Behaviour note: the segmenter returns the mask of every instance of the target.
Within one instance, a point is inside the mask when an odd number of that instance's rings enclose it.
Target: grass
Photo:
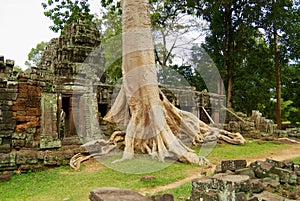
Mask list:
[[[150,188],[168,184],[184,178],[187,176],[186,171],[196,167],[187,164],[179,163],[174,163],[169,166],[156,172],[145,174],[147,175],[156,177],[156,181],[141,181],[140,179],[144,174],[128,174],[116,171],[110,168],[104,167],[101,168],[97,171],[86,171],[84,166],[80,172],[74,171],[67,167],[60,167],[37,173],[31,173],[12,176],[11,182],[0,183],[1,201],[50,201],[66,200],[71,201],[81,201],[88,200],[88,195],[91,190],[101,187],[114,187],[131,189],[137,191],[141,189]]]
[[[189,196],[190,198],[190,196],[192,189],[191,182],[187,182],[185,183],[180,186],[176,188],[163,191],[162,191],[157,194],[169,193],[173,195],[174,196],[174,200],[177,201],[186,200]]]
[[[88,200],[88,195],[91,190],[101,187],[110,187],[125,188],[139,191],[169,184],[186,177],[189,170],[197,169],[202,170],[198,166],[180,163],[161,163],[150,161],[146,158],[141,157],[129,162],[128,161],[113,165],[109,161],[115,158],[106,159],[106,164],[111,166],[106,167],[98,163],[92,163],[82,167],[80,171],[74,171],[67,167],[60,167],[41,172],[16,175],[8,182],[0,183],[0,201],[56,201],[60,200],[73,201],[83,201]],[[225,159],[247,159],[264,156],[282,149],[286,149],[290,145],[275,144],[268,142],[260,144],[254,141],[249,142],[245,145],[231,145],[225,144],[217,145],[211,150],[208,148],[195,148],[196,152],[201,153],[206,153],[209,160],[216,164]],[[172,193],[177,201],[184,200],[190,195],[191,189],[190,181],[179,187],[163,192],[166,193]],[[140,178],[145,175],[157,177],[155,181],[141,181]],[[144,174],[132,174],[137,171]],[[294,161],[300,161],[299,157]]]
[[[300,157],[296,157],[298,158],[293,159],[293,162],[297,164],[300,164]]]
[[[262,157],[260,156],[270,155],[270,154],[280,150],[286,149],[289,145],[285,144],[275,144],[271,142],[267,142],[259,143],[256,141],[249,141],[244,145],[232,145],[226,144],[216,145],[216,146],[207,156],[207,157],[210,161],[214,163],[218,163],[222,160],[239,159],[248,159],[255,158],[259,156]],[[199,153],[202,153],[206,151],[201,149],[200,148]]]

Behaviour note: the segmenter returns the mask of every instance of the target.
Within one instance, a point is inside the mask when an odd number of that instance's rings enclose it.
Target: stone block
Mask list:
[[[10,68],[14,67],[14,63],[15,64],[14,60],[8,59],[6,59],[6,63],[5,61],[7,67],[11,67]]]
[[[293,167],[293,171],[298,172],[300,173],[300,164],[294,164]],[[298,176],[300,176],[299,174]]]
[[[10,130],[8,127],[7,129],[7,125],[1,124],[0,125],[0,131],[1,129],[0,133],[0,137],[3,138],[11,138],[13,131],[14,130]]]
[[[36,164],[38,163],[38,159],[37,154],[35,151],[19,151],[18,153],[17,151],[16,158],[16,163],[17,165],[26,164]]]
[[[12,139],[23,140],[25,140],[26,136],[26,134],[24,133],[13,133],[12,135]]]
[[[218,192],[218,201],[227,201],[231,200],[238,201],[247,201],[247,200],[246,196],[244,192],[239,192],[235,193],[235,192],[224,191],[222,192]],[[204,200],[206,200],[205,198]],[[208,198],[207,200],[209,200]]]
[[[197,201],[201,200],[206,201],[204,200],[213,201],[219,201],[219,198],[218,191],[213,189],[207,190],[205,191],[197,189],[193,191],[192,190],[191,196],[189,200],[190,201]]]
[[[151,200],[154,201],[174,201],[174,196],[171,194],[162,194],[158,195],[155,195],[151,196]]]
[[[99,188],[94,190],[90,192],[89,197],[90,201],[115,201],[119,200],[126,201],[151,201],[151,199],[144,196],[138,193],[131,190],[126,189],[112,188],[106,187],[108,188]]]
[[[256,161],[252,163],[251,162],[250,166],[253,170],[256,176],[256,177],[261,178],[263,178],[268,177],[270,172],[274,169],[274,165],[271,163],[266,162],[262,161]]]
[[[280,183],[279,182],[272,179],[266,178],[262,180],[262,181],[264,188],[271,188],[276,190],[280,187]]]
[[[12,147],[17,148],[25,147],[25,140],[21,140],[13,139],[12,142]]]
[[[265,190],[263,189],[265,189],[263,184],[261,180],[259,179],[251,179],[250,181],[251,191],[254,193],[259,193],[263,191]]]
[[[38,151],[37,154],[37,159],[40,160],[44,160],[45,154],[45,152],[43,151]]]
[[[204,177],[206,178],[193,179],[192,182],[192,187],[193,189],[197,189],[201,190],[206,191],[210,189],[212,189],[213,185],[213,181],[211,177]]]
[[[6,154],[0,153],[0,167],[12,167],[16,165],[16,154],[14,153]]]
[[[245,192],[237,192],[239,193],[235,193],[235,194],[231,196],[229,200],[243,201],[247,201],[247,198]]]
[[[154,176],[144,176],[140,178],[140,181],[155,181],[156,179],[156,177]]]
[[[297,177],[296,173],[290,170],[286,169],[278,168],[273,168],[275,169],[271,172],[278,175],[280,180],[280,182],[284,183],[295,184],[297,183]]]
[[[246,168],[247,164],[246,160],[225,160],[221,162],[221,166],[222,172],[226,172],[227,170],[234,171],[238,170],[239,169]]]
[[[213,188],[214,188],[220,191],[237,192],[248,192],[250,189],[250,177],[246,175],[231,175],[221,174],[217,174],[212,177],[213,183]]]
[[[293,170],[294,164],[295,163],[291,160],[284,160],[283,162],[284,166],[284,170],[285,169]]]
[[[235,174],[240,175],[248,175],[251,179],[254,178],[255,178],[255,174],[252,168],[244,168],[242,169],[237,170],[236,169]]]
[[[69,164],[69,161],[72,156],[68,155],[63,152],[59,152],[45,151],[44,160],[44,165],[55,166],[64,165]]]
[[[0,183],[3,182],[8,181],[12,178],[10,177],[14,174],[11,172],[5,172],[7,171],[3,172],[4,173],[0,174]]]
[[[263,192],[255,195],[249,199],[247,200],[250,201],[292,201],[292,200],[285,198],[276,194],[271,193],[266,191]]]
[[[39,108],[28,108],[27,113],[26,111],[26,115],[31,116],[40,116],[41,114],[41,112]]]
[[[9,144],[1,144],[0,147],[0,153],[10,153],[11,151],[11,145]],[[0,162],[1,164],[1,160]]]

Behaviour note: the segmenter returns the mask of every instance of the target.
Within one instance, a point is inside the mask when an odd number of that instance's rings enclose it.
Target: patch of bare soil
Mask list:
[[[213,173],[215,167],[213,165],[206,167],[201,167],[193,169],[186,171],[187,177],[183,179],[163,186],[159,186],[155,188],[149,189],[143,188],[138,192],[144,195],[152,195],[158,192],[167,190],[171,189],[176,188],[187,182],[191,181],[193,179],[200,178],[206,175]]]
[[[299,157],[300,157],[300,144],[292,144],[287,147],[289,148],[283,149],[281,150],[276,152],[272,152],[269,154],[264,155],[260,156],[258,156],[254,158],[247,159],[247,162],[250,163],[257,160],[264,160],[267,158],[268,158],[279,161],[287,160],[292,159]]]

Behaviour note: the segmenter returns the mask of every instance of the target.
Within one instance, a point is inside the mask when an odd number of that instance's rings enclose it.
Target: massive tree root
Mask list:
[[[106,121],[117,123],[122,128],[127,130],[121,131],[117,131],[112,134],[109,140],[97,140],[83,145],[91,152],[90,155],[78,154],[72,157],[69,165],[74,169],[79,169],[80,163],[92,157],[97,157],[106,155],[115,149],[125,145],[122,159],[115,162],[133,158],[135,153],[149,154],[154,159],[163,161],[167,158],[172,158],[176,157],[179,161],[202,165],[210,163],[205,158],[196,154],[195,151],[181,141],[180,135],[188,136],[190,140],[190,145],[199,145],[206,142],[215,142],[219,140],[232,144],[244,144],[246,141],[240,133],[233,133],[220,129],[212,127],[204,123],[191,113],[179,109],[169,102],[162,92],[158,91],[161,107],[153,106],[157,109],[146,107],[148,110],[142,109],[134,115],[129,110],[129,106],[123,89],[122,88],[113,106],[105,118]]]
[[[172,105],[160,90],[154,90],[156,86],[145,86],[138,90],[141,94],[145,89],[149,94],[149,91],[156,91],[159,96],[159,103],[155,101],[155,105],[149,106],[154,101],[150,99],[137,101],[136,99],[129,105],[126,97],[124,88],[122,88],[112,108],[105,118],[106,121],[114,122],[125,127],[127,125],[124,139],[125,141],[125,147],[123,157],[121,160],[130,159],[133,157],[135,152],[148,154],[162,162],[166,157],[176,157],[180,160],[198,164],[201,158],[191,149],[181,141],[179,134],[184,134],[190,138],[193,144],[202,143],[205,141],[215,141],[219,139],[232,144],[244,144],[245,140],[240,133],[233,133],[216,128],[211,127],[200,120],[193,114],[179,109]],[[151,98],[155,96],[155,94],[151,94]],[[129,108],[135,109],[129,111]],[[140,101],[144,101],[142,105]]]

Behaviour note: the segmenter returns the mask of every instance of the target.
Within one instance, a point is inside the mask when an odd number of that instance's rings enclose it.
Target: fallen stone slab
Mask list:
[[[250,199],[247,200],[249,201],[294,201],[296,200],[291,200],[283,197],[276,194],[271,193],[267,191],[266,191],[262,192],[263,193],[253,195]]]
[[[285,164],[281,161],[278,161],[273,159],[267,158],[266,161],[267,162],[272,164],[276,167],[280,168],[284,168]]]
[[[280,188],[280,184],[279,182],[272,179],[267,178],[262,180],[262,185],[263,183],[264,188],[268,188],[269,187],[273,189],[278,190],[279,186]]]
[[[251,179],[256,178],[255,175],[255,174],[252,168],[244,168],[242,169],[237,170],[236,169],[235,174],[240,175],[248,175]]]
[[[192,191],[191,196],[188,200],[189,201],[197,201],[201,200],[206,201],[204,200],[213,201],[219,201],[219,197],[218,193],[219,193],[218,191],[214,189],[208,190],[202,191],[204,190],[197,189]]]
[[[12,175],[14,175],[10,172],[3,172],[3,174],[0,174],[0,183],[5,181],[9,181],[10,180]]]
[[[128,189],[124,189],[107,187],[105,188],[99,188],[92,191],[90,193],[89,197],[90,201],[150,201],[152,200],[134,191]]]
[[[192,182],[192,189],[194,190],[199,189],[197,190],[207,191],[211,189],[212,189],[213,181],[211,177],[204,177],[206,178],[201,178],[193,179]]]
[[[213,188],[219,190],[219,191],[238,192],[248,192],[250,189],[250,177],[246,175],[231,175],[221,174],[217,174],[212,177],[213,183]]]
[[[295,184],[297,183],[297,178],[298,178],[297,174],[293,171],[286,169],[279,168],[275,167],[272,171],[272,173],[277,174],[279,176],[280,182],[284,183]]]
[[[151,196],[151,200],[154,201],[174,201],[174,196],[171,194],[158,194],[160,195],[155,195]]]
[[[241,169],[246,168],[247,164],[246,160],[223,160],[221,163],[221,170],[223,173],[227,171],[227,170],[231,171],[235,171]]]
[[[260,193],[264,191],[265,189],[263,183],[260,179],[251,179],[250,182],[251,191],[254,193]]]
[[[269,173],[276,167],[271,163],[263,161],[255,161],[250,164],[250,166],[253,170],[254,171],[257,178],[264,178],[269,176]]]

